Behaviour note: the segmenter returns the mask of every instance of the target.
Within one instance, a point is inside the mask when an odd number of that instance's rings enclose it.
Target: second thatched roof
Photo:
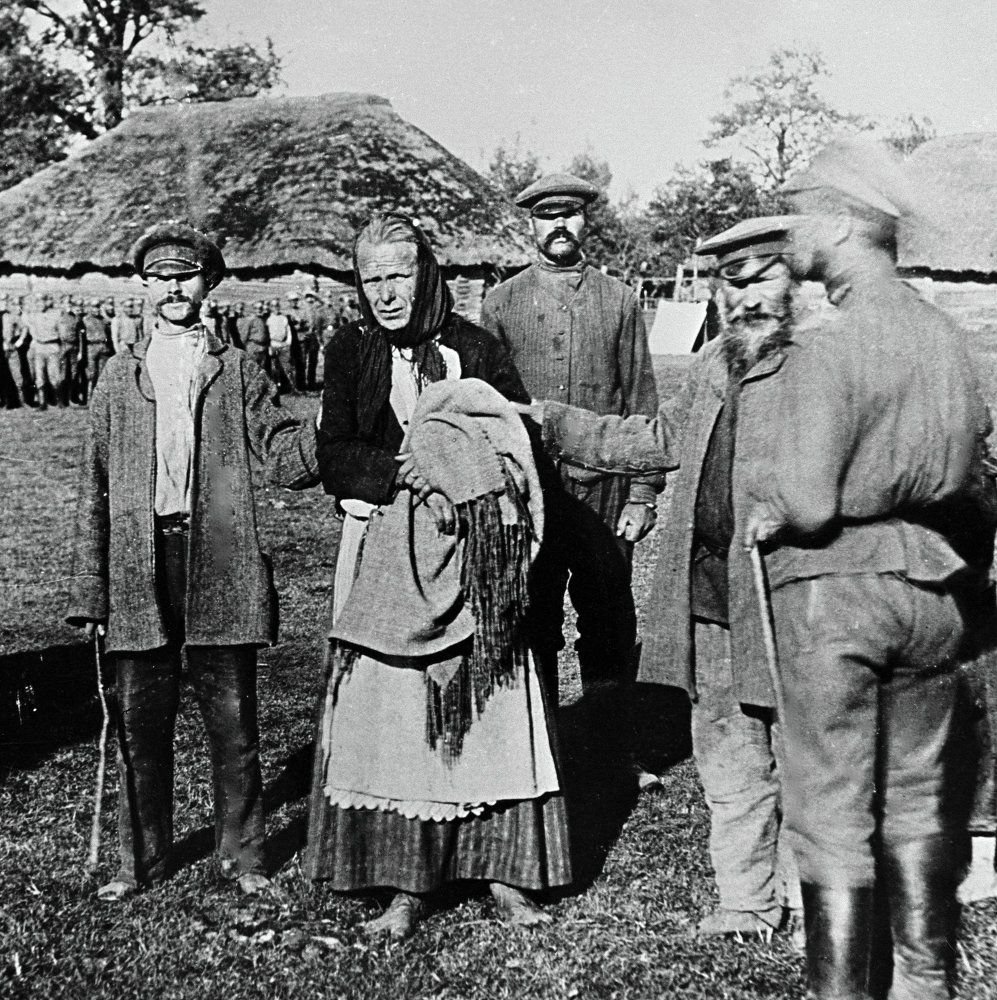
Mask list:
[[[427,232],[442,264],[459,267],[521,265],[528,261],[528,244],[522,222],[494,188],[472,168],[395,113],[386,99],[364,94],[334,94],[315,98],[253,99],[139,111],[69,160],[49,167],[0,195],[0,267],[64,273],[93,269],[118,271],[133,239],[149,225],[166,218],[185,218],[220,241],[230,270],[245,274],[297,270],[347,272],[354,230],[376,209],[397,209],[417,217]]]
[[[924,204],[924,214],[902,226],[899,236],[899,265],[905,270],[921,273],[934,272],[989,279],[997,275],[997,133],[970,133],[938,138],[925,143],[910,156],[908,162]]]

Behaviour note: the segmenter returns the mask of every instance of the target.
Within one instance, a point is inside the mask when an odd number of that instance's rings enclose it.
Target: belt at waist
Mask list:
[[[154,521],[156,530],[161,534],[170,535],[183,534],[189,531],[189,514],[180,512],[176,513],[163,515],[155,515]]]

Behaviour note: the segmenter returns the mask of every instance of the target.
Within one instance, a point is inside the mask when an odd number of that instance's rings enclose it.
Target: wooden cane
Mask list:
[[[778,670],[775,639],[771,608],[769,600],[763,559],[757,543],[750,548],[750,557],[753,573],[754,583],[762,625],[763,640],[767,665],[775,696],[777,717],[780,723],[784,722],[785,716],[783,695]]]
[[[100,831],[102,800],[105,780],[107,735],[109,727],[109,712],[102,674],[101,635],[95,630],[94,637],[94,652],[97,676],[97,684],[102,712],[102,725],[98,748],[98,765],[95,784],[93,816],[86,867],[87,873],[94,873],[99,863]]]

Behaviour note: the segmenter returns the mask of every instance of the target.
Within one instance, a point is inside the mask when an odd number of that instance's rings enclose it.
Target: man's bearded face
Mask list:
[[[207,294],[208,288],[205,276],[200,272],[170,276],[149,274],[145,277],[148,297],[155,314],[159,316],[169,324],[182,327],[189,327],[199,322],[201,306]]]
[[[790,324],[793,282],[789,267],[778,258],[747,282],[725,281],[722,287],[720,315],[721,336],[730,374],[739,378],[760,360],[772,353],[787,342]]]

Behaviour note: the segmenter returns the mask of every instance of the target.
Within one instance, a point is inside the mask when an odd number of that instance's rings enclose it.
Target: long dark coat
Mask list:
[[[727,390],[728,372],[718,341],[711,342],[694,360],[685,390],[669,416],[670,425],[681,429],[681,442],[671,501],[662,525],[659,553],[645,615],[646,624],[638,681],[680,687],[696,698],[696,666],[693,653],[690,588],[695,510],[704,459]],[[762,706],[775,705],[765,650],[759,606],[748,556],[735,541],[728,558],[729,613],[735,685],[740,702]],[[777,369],[781,360],[775,355],[753,367],[745,380],[765,379]],[[698,664],[699,669],[708,669],[709,664]],[[739,431],[735,435],[735,454]]]
[[[684,389],[672,407],[662,407],[657,418],[598,416],[581,409],[548,402],[543,405],[543,440],[549,454],[595,470],[613,470],[642,475],[680,467],[673,477],[672,497],[659,529],[659,553],[645,615],[644,640],[638,678],[641,682],[680,687],[696,698],[696,669],[709,669],[709,663],[694,664],[690,590],[695,509],[706,452],[727,392],[728,372],[718,342],[712,342],[694,359]],[[730,589],[729,609],[735,680],[739,698],[745,703],[771,707],[774,700],[765,653],[760,613],[748,556],[735,544],[727,561]],[[752,367],[743,382],[765,379],[779,369],[782,356],[773,356]]]
[[[276,641],[278,617],[270,560],[259,550],[252,470],[266,461],[269,477],[290,487],[316,481],[313,422],[299,423],[280,406],[273,383],[245,354],[207,333],[207,351],[195,372],[196,398],[188,562],[186,639],[196,645],[267,645]],[[109,361],[93,394],[81,471],[67,622],[107,621],[107,652],[144,651],[164,645],[168,638],[157,599],[155,581],[154,508],[156,465],[156,410],[154,389],[145,364],[148,340]]]

